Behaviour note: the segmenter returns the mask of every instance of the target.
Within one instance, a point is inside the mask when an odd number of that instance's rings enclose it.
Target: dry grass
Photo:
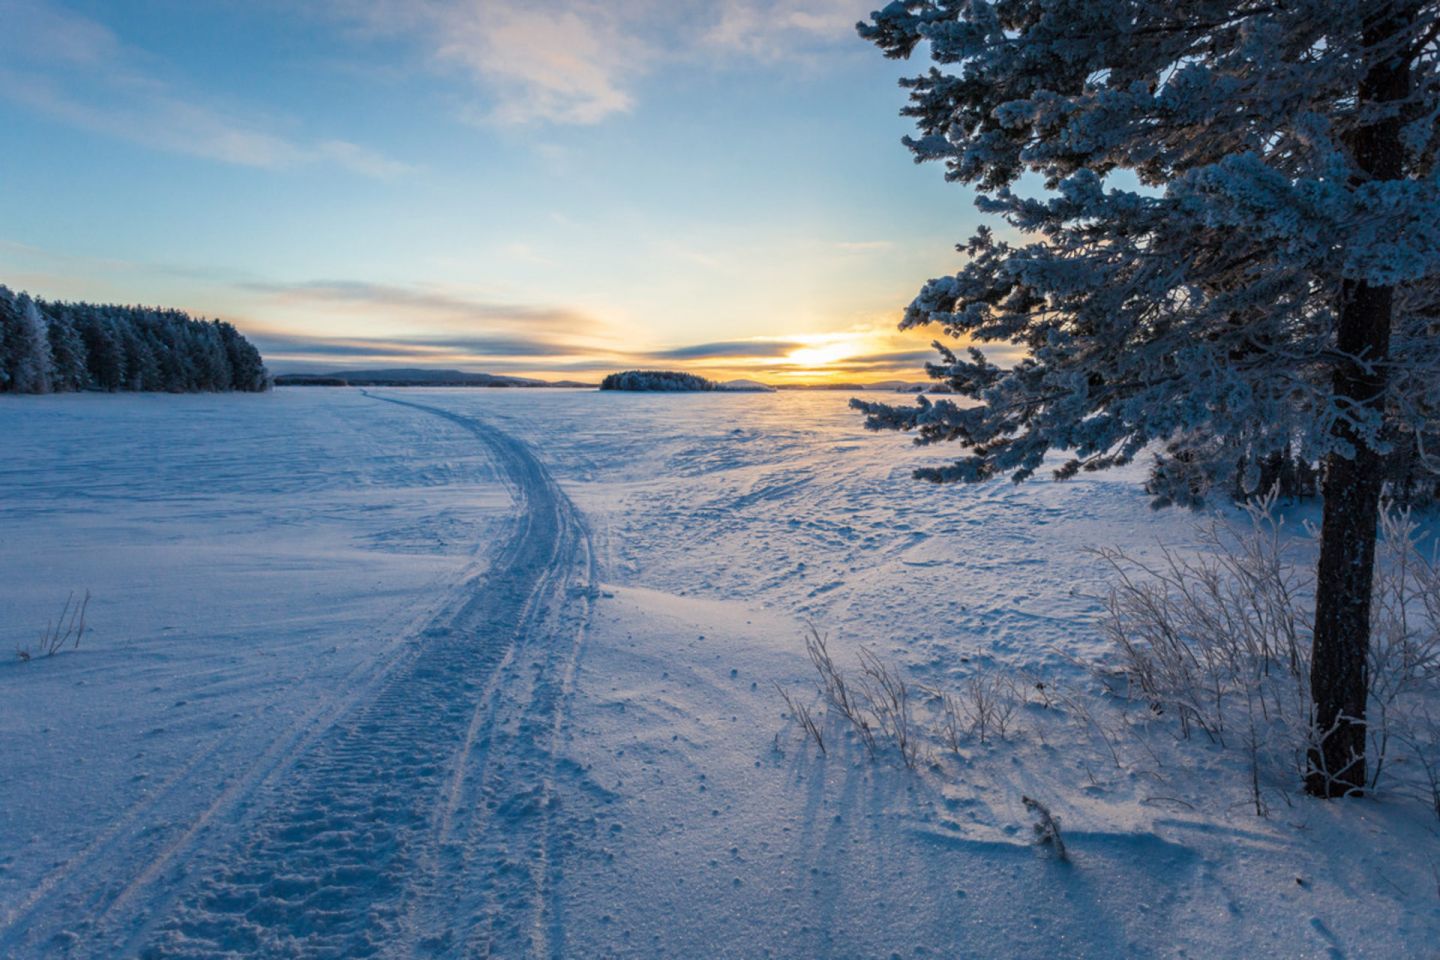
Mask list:
[[[90,594],[87,589],[79,603],[75,603],[75,596],[73,592],[67,597],[57,620],[48,621],[33,650],[17,646],[17,656],[23,663],[38,657],[51,657],[66,647],[77,649],[87,628],[86,615]]]
[[[1313,570],[1292,558],[1300,542],[1284,533],[1272,496],[1247,506],[1250,529],[1235,536],[1214,523],[1204,533],[1207,554],[1195,559],[1162,549],[1159,562],[1147,564],[1117,549],[1097,552],[1118,574],[1107,603],[1106,631],[1118,650],[1132,694],[1143,698],[1153,716],[1174,717],[1183,738],[1200,734],[1219,745],[1242,749],[1247,759],[1252,798],[1257,814],[1267,813],[1262,784],[1291,782],[1306,772],[1307,754],[1329,733],[1313,727],[1309,691]],[[1408,511],[1386,510],[1382,517],[1372,608],[1367,711],[1371,790],[1388,786],[1408,794],[1419,793],[1440,812],[1440,729],[1431,717],[1440,689],[1440,567]]]

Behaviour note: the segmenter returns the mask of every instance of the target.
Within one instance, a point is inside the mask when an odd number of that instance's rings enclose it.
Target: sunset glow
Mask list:
[[[967,196],[912,163],[897,141],[906,130],[897,66],[870,55],[852,29],[871,5],[829,0],[686,5],[544,3],[502,10],[471,0],[410,4],[196,5],[140,0],[122,6],[41,0],[0,0],[13,58],[0,72],[0,116],[15,143],[0,186],[8,217],[0,232],[0,281],[45,297],[164,304],[231,321],[255,339],[274,372],[408,365],[594,381],[610,369],[657,367],[781,382],[922,377],[929,336],[895,334],[899,312],[925,280],[958,268],[953,246],[976,221]],[[759,28],[762,5],[773,27]]]

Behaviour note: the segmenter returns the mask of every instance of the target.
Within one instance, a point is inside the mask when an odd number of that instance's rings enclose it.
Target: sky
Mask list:
[[[0,59],[0,283],[46,298],[157,304],[231,321],[258,344],[273,372],[416,365],[592,381],[605,372],[643,366],[781,383],[922,378],[933,332],[897,332],[899,313],[926,280],[958,269],[956,247],[979,222],[969,190],[944,182],[941,168],[916,165],[898,140],[909,131],[897,78],[925,67],[886,60],[853,30],[876,0],[612,0],[608,2],[448,0],[0,0],[7,55]]]

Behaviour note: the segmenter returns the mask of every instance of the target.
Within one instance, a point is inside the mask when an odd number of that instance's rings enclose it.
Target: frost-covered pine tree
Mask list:
[[[84,343],[66,313],[47,313],[49,346],[53,365],[52,389],[58,392],[83,390],[89,385],[90,377],[87,367],[87,357]]]
[[[47,322],[35,303],[27,294],[14,295],[6,288],[0,286],[0,321],[5,327],[3,364],[8,372],[7,389],[22,393],[49,393],[53,386],[53,364]]]
[[[856,401],[871,427],[916,430],[920,444],[956,440],[968,448],[961,460],[917,473],[935,482],[1029,477],[1052,451],[1066,451],[1060,477],[1128,462],[1152,444],[1189,437],[1225,448],[1230,462],[1296,444],[1301,455],[1324,461],[1324,513],[1312,671],[1318,746],[1309,757],[1308,791],[1326,797],[1358,792],[1366,785],[1364,721],[1370,598],[1383,457],[1399,434],[1423,438],[1440,401],[1440,185],[1436,184],[1439,3],[1401,0],[900,0],[858,26],[863,36],[897,59],[923,48],[935,65],[905,82],[919,136],[905,140],[918,161],[943,160],[949,180],[977,188],[979,209],[1009,222],[1002,236],[983,228],[961,249],[969,258],[958,274],[929,282],[906,311],[901,327],[932,325],[967,344],[999,343],[1020,361],[1004,367],[973,347],[959,356],[946,346],[928,370],[960,396],[904,407]]]

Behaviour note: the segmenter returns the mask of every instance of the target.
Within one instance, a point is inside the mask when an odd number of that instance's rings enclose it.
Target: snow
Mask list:
[[[1294,795],[1263,820],[1246,808],[1239,768],[1217,747],[1160,740],[1158,772],[1130,759],[1117,768],[1101,740],[1024,708],[1026,732],[913,773],[830,727],[825,755],[800,735],[773,686],[814,687],[802,640],[807,621],[826,633],[845,667],[863,645],[920,683],[955,689],[981,668],[1040,677],[1084,693],[1095,685],[1083,665],[1107,655],[1094,621],[1105,574],[1083,546],[1194,549],[1190,516],[1149,510],[1135,470],[1018,486],[934,487],[904,479],[936,454],[863,431],[843,392],[671,394],[290,388],[253,396],[71,395],[1,399],[0,651],[28,644],[72,589],[93,594],[83,644],[49,659],[0,661],[0,956],[979,956],[1418,956],[1440,932],[1434,816],[1398,797],[1329,804]],[[1072,863],[1058,863],[1030,843],[1027,791],[1060,815]]]

